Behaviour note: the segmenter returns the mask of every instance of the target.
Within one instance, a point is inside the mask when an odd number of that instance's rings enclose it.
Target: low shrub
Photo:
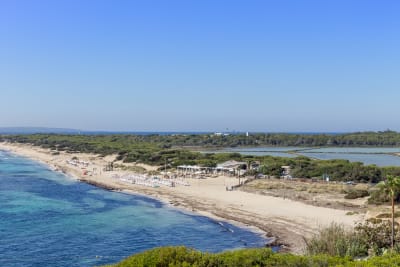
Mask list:
[[[355,190],[351,190],[343,197],[346,199],[353,199],[362,198],[368,196],[369,196],[369,192],[366,190],[359,190],[353,189]]]
[[[340,257],[348,256],[355,257],[366,256],[368,253],[368,247],[362,238],[353,231],[347,231],[343,225],[333,223],[328,227],[322,228],[317,235],[310,239],[306,240],[306,254],[311,255],[322,254],[326,254],[334,256],[342,256]]]
[[[349,257],[343,257],[323,255],[313,255],[303,256],[284,253],[275,253],[270,250],[265,248],[236,250],[214,254],[208,253],[204,253],[191,249],[183,247],[164,247],[153,249],[131,256],[117,264],[108,266],[121,267],[186,267],[192,266],[199,267],[267,267],[326,267],[330,266],[353,267],[392,266],[400,266],[400,254],[388,253],[383,256],[377,256],[362,260],[354,260]]]
[[[381,255],[391,249],[391,222],[387,220],[383,220],[379,218],[372,218],[362,223],[358,223],[353,230],[345,230],[344,226],[332,223],[329,227],[321,229],[317,235],[310,239],[306,240],[306,254],[311,255],[322,254],[326,254],[334,256],[340,256],[361,257],[371,255]],[[395,244],[400,244],[399,226],[396,222],[395,227]],[[398,247],[400,252],[400,245]]]
[[[383,205],[381,204],[389,203],[390,199],[388,194],[385,193],[380,190],[375,190],[370,192],[370,196],[368,200],[368,204]]]
[[[272,266],[315,267],[343,265],[349,262],[354,262],[349,258],[343,258],[324,255],[306,256],[301,256],[289,254],[274,253],[271,249],[264,248],[250,249],[245,249],[225,252],[214,254],[208,253],[204,253],[191,249],[183,247],[164,247],[162,248],[157,248],[141,253],[132,256],[113,266],[118,267],[139,267],[143,266],[172,267],[186,267],[190,266],[205,267],[235,267]]]

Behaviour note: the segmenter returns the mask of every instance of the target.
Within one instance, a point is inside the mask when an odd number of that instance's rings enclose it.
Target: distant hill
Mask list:
[[[29,134],[44,133],[65,134],[77,134],[81,131],[76,129],[56,128],[36,127],[0,127],[0,134]]]

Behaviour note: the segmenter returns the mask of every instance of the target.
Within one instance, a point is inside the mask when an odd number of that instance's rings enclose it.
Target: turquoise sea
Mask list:
[[[187,213],[171,207],[151,198],[108,191],[76,181],[60,173],[54,172],[36,162],[4,152],[0,152],[0,266],[95,266],[116,262],[134,253],[159,246],[176,245],[184,245],[205,251],[216,252],[231,249],[263,246],[266,240],[260,235],[224,222],[219,222],[205,217]]]

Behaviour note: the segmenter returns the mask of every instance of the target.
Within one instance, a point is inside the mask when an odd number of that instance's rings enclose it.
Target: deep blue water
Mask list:
[[[170,245],[184,245],[205,251],[215,252],[236,248],[261,246],[266,242],[260,235],[224,222],[220,223],[205,217],[186,213],[165,205],[158,201],[144,197],[103,190],[74,180],[59,173],[54,172],[35,162],[0,151],[0,266],[91,266],[117,262],[128,255],[154,247]]]

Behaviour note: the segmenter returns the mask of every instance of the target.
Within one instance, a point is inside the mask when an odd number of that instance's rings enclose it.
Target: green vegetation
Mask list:
[[[400,191],[400,177],[396,177],[389,175],[388,175],[385,180],[379,183],[378,186],[379,187],[386,193],[387,193],[391,201],[391,216],[392,220],[391,239],[391,246],[393,249],[394,245],[395,226],[394,224],[395,210],[394,203],[395,205],[395,200]]]
[[[195,135],[65,135],[45,134],[23,135],[6,135],[0,136],[0,141],[27,143],[51,149],[57,154],[61,151],[93,153],[103,155],[117,154],[117,159],[127,163],[131,162],[142,163],[159,166],[166,164],[168,168],[173,168],[179,165],[197,165],[213,167],[222,162],[229,160],[237,160],[249,163],[257,161],[261,164],[258,172],[267,175],[279,177],[281,173],[281,166],[286,165],[291,166],[291,173],[292,177],[311,178],[321,178],[323,174],[328,174],[333,181],[348,181],[377,183],[387,174],[400,175],[400,167],[389,167],[381,168],[374,165],[366,166],[358,162],[353,163],[346,160],[315,160],[302,156],[294,158],[287,158],[267,156],[258,156],[242,155],[238,153],[202,153],[192,151],[188,148],[209,146],[213,147],[247,145],[301,145],[305,146],[322,145],[400,145],[400,134],[389,131],[377,133],[360,133],[340,135],[308,135],[286,134],[253,134],[248,137],[241,135],[218,136],[209,134]]]
[[[366,190],[353,189],[346,193],[347,194],[343,197],[346,199],[353,199],[362,198],[368,196],[369,196],[369,192]]]
[[[376,205],[380,205],[384,204],[389,203],[390,199],[388,195],[383,192],[380,188],[376,187],[370,191],[370,196],[368,199],[368,204]]]
[[[376,183],[382,181],[381,186],[374,190],[356,187],[344,192],[349,200],[370,195],[369,203],[380,204],[398,200],[400,167],[389,167],[381,168],[374,165],[365,166],[361,163],[353,163],[346,160],[316,160],[301,156],[294,158],[286,158],[267,156],[252,156],[235,153],[203,153],[191,151],[194,147],[213,147],[270,145],[275,146],[400,146],[400,134],[389,131],[377,133],[360,133],[340,135],[257,134],[247,137],[243,135],[217,136],[213,135],[171,135],[167,136],[157,135],[63,135],[42,134],[28,135],[0,135],[0,141],[27,143],[51,149],[54,156],[63,151],[101,154],[102,156],[116,154],[118,159],[126,163],[130,162],[143,163],[158,166],[166,164],[170,168],[185,164],[207,166],[213,167],[222,162],[229,160],[243,161],[247,163],[258,162],[261,167],[253,175],[260,173],[271,176],[281,176],[281,166],[291,166],[291,173],[293,177],[320,179],[327,173],[332,181],[347,181]],[[354,230],[348,231],[341,226],[333,225],[326,229],[322,229],[318,235],[307,241],[307,255],[301,256],[273,252],[263,248],[232,251],[215,254],[204,253],[183,247],[169,247],[153,249],[130,257],[115,266],[311,266],[400,266],[400,255],[390,254],[358,261],[352,258],[373,255],[381,255],[390,249],[394,251],[400,250],[400,237],[397,224],[387,219],[398,216],[392,208],[392,214],[384,214],[377,218],[357,225]],[[140,172],[145,170],[137,166],[121,165],[121,167]]]
[[[271,249],[265,248],[246,249],[224,252],[215,254],[209,253],[205,253],[183,247],[165,247],[152,249],[132,256],[112,266],[118,267],[139,266],[205,266],[209,267],[214,266],[223,266],[227,267],[234,266],[294,266],[298,267],[305,266],[394,266],[400,266],[400,246],[396,246],[391,251],[391,222],[386,220],[376,219],[372,219],[362,223],[357,224],[353,230],[346,230],[344,226],[332,223],[329,227],[320,230],[320,232],[311,239],[306,240],[306,254],[302,256],[285,253],[275,253]],[[397,231],[395,239],[400,241],[400,236]]]
[[[328,227],[320,230],[319,233],[312,238],[306,241],[306,253],[309,255],[325,254],[333,256],[339,256],[343,257],[348,256],[353,258],[358,257],[363,257],[373,255],[382,255],[391,250],[396,252],[400,252],[400,247],[397,243],[394,247],[391,236],[392,236],[392,222],[385,220],[372,218],[362,223],[358,223],[352,230],[347,230],[341,225],[333,223]],[[398,224],[394,224],[396,234],[393,237],[396,242],[400,241],[400,236],[398,232]]]
[[[360,257],[368,255],[368,244],[363,241],[367,239],[361,236],[358,232],[354,231],[346,231],[342,225],[338,225],[334,223],[328,227],[320,230],[318,234],[314,237],[309,240],[306,240],[306,253],[309,255],[315,255],[323,253],[328,255],[344,257],[345,256],[356,257]]]
[[[199,134],[149,135],[94,135],[90,136],[86,135],[65,135],[64,137],[68,136],[71,138],[64,138],[73,142],[75,141],[91,139],[101,139],[110,143],[102,148],[106,149],[109,144],[111,149],[115,147],[112,143],[118,141],[119,144],[123,139],[128,143],[144,143],[161,144],[165,148],[188,146],[195,147],[226,147],[249,146],[308,146],[306,147],[322,146],[400,146],[400,133],[388,130],[381,132],[363,132],[343,134],[301,134],[279,133],[253,133],[248,136],[244,134],[223,135],[205,134]],[[53,138],[49,137],[50,135],[40,134],[34,135],[23,135],[3,136],[3,138],[9,138],[21,141],[25,140],[28,141],[40,139],[46,136],[48,136],[49,145],[52,141],[64,135],[51,135]],[[88,147],[82,146],[80,150],[87,148],[93,148],[93,143],[89,142]]]
[[[391,200],[391,221],[384,220],[389,217],[388,214],[381,214],[362,223],[357,224],[353,230],[345,230],[343,226],[334,224],[327,228],[322,229],[319,233],[310,240],[306,240],[307,248],[307,253],[311,255],[321,253],[332,255],[358,257],[368,255],[381,255],[388,250],[400,252],[400,235],[398,230],[399,225],[394,219],[399,215],[395,213],[394,203],[400,192],[400,177],[387,175],[385,180],[380,182],[377,187],[381,190],[377,191]],[[357,191],[352,191],[352,197],[358,195]]]
[[[365,260],[354,260],[349,257],[343,257],[323,255],[312,255],[304,256],[280,253],[275,253],[270,250],[265,248],[253,249],[246,249],[224,252],[216,254],[204,253],[183,247],[164,247],[149,250],[132,256],[112,266],[119,267],[185,267],[193,266],[200,267],[260,267],[264,266],[273,267],[324,267],[331,266],[354,267],[391,266],[400,266],[400,255],[396,254],[389,254],[382,256],[373,257]]]

